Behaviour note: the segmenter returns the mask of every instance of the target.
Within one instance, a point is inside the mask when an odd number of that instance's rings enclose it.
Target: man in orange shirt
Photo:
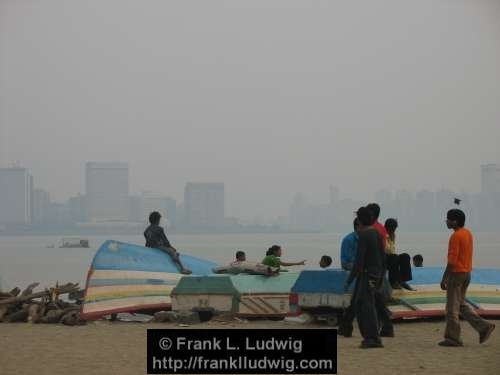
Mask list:
[[[468,229],[464,228],[465,220],[465,216],[464,212],[458,209],[452,209],[447,212],[447,218],[446,223],[448,228],[454,230],[454,233],[450,236],[448,248],[448,257],[447,266],[443,275],[441,283],[441,289],[446,291],[447,296],[446,309],[446,327],[444,336],[445,340],[439,342],[439,346],[464,346],[460,338],[460,331],[459,314],[479,333],[479,342],[483,344],[490,336],[495,327],[495,325],[483,319],[479,316],[465,303],[465,299],[467,288],[470,282],[472,266],[473,246],[473,238],[472,234]]]

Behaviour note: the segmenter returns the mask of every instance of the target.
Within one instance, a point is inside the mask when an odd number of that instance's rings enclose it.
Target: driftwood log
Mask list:
[[[74,284],[72,283],[68,283],[61,286],[56,286],[55,288],[45,289],[45,291],[18,296],[4,299],[0,299],[0,306],[3,305],[19,303],[25,302],[29,300],[46,296],[50,296],[54,300],[60,295],[68,293],[78,291],[78,283]]]
[[[21,322],[44,323],[61,323],[67,325],[79,325],[84,323],[80,318],[80,305],[83,299],[83,291],[79,288],[77,283],[69,283],[45,289],[44,291],[34,292],[39,283],[32,283],[25,288],[22,292],[19,288],[15,288],[9,292],[0,292],[0,322]],[[76,301],[71,303],[62,300],[58,297],[67,293],[70,299]]]

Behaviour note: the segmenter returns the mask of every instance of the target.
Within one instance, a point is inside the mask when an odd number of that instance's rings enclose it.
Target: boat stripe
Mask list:
[[[251,306],[243,300],[241,300],[240,303],[246,307],[251,311],[256,314],[260,313],[259,312],[259,311],[255,309],[255,308]],[[239,312],[241,312],[240,310]]]
[[[137,307],[143,305],[158,305],[171,304],[171,300],[170,296],[150,296],[146,297],[133,297],[122,299],[115,300],[101,301],[93,303],[86,303],[83,308],[83,313],[87,313],[103,311],[114,309],[123,308],[128,308]]]
[[[267,313],[269,313],[268,312],[265,307],[260,304],[252,298],[250,297],[251,298],[246,298],[246,301],[250,303],[253,303],[256,307],[257,308],[261,310],[262,312]]]
[[[176,280],[149,279],[90,279],[88,285],[89,287],[100,286],[126,285],[168,285],[175,286],[178,281]]]
[[[177,280],[181,280],[180,279],[183,275],[175,273],[161,272],[134,271],[128,270],[93,270],[91,273],[91,279],[151,279]]]
[[[103,296],[113,294],[117,294],[133,292],[141,293],[148,292],[156,292],[160,294],[170,294],[172,290],[172,286],[164,285],[128,285],[126,286],[104,286],[92,287],[88,289],[85,298],[90,299],[96,296]]]
[[[272,311],[274,310],[275,312],[279,313],[280,311],[266,301],[265,302],[264,298],[260,297],[254,297],[257,299],[263,304],[266,306]]]
[[[116,292],[111,292],[100,294],[93,295],[85,297],[85,303],[91,303],[101,301],[109,300],[124,299],[132,297],[138,297],[142,296],[146,297],[155,296],[170,296],[170,291],[148,291],[141,290],[137,291],[132,291],[126,292],[122,291]]]

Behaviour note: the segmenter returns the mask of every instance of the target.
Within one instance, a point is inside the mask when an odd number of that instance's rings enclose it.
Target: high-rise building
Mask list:
[[[129,197],[129,221],[132,222],[138,222],[147,223],[147,217],[146,220],[143,216],[142,207],[142,196],[136,195]]]
[[[73,223],[85,222],[85,197],[79,194],[76,196],[69,198],[67,203],[70,220]]]
[[[224,183],[198,183],[188,182],[185,187],[184,196],[185,218],[186,224],[190,227],[196,229],[207,229],[220,228],[224,223]]]
[[[487,164],[481,166],[481,187],[482,193],[500,193],[500,164]]]
[[[33,180],[26,168],[0,168],[0,223],[7,224],[27,224],[31,223],[33,206],[32,208]]]
[[[86,187],[86,194],[85,198],[86,210],[86,219],[90,222],[119,221],[128,221],[129,215],[129,178],[128,163],[122,162],[86,162],[86,177],[85,181]]]
[[[44,190],[40,189],[34,189],[33,197],[32,202],[33,200],[32,222],[37,225],[47,224],[49,214],[51,200],[50,202],[50,193]]]
[[[168,221],[170,227],[174,226],[176,219],[176,201],[172,198],[151,192],[143,192],[141,197],[142,199],[142,221],[148,222],[147,221],[150,213],[154,211],[158,211],[164,219]]]
[[[339,188],[334,186],[330,185],[329,190],[329,204],[333,206],[337,204],[339,200]]]

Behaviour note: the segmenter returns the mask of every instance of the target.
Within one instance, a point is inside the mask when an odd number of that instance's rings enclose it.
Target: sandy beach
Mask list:
[[[146,374],[146,334],[148,328],[162,329],[179,328],[178,324],[166,323],[142,323],[97,321],[84,326],[70,327],[59,325],[38,325],[26,323],[0,324],[0,374],[5,375],[22,375],[27,374],[46,375],[69,374],[73,375],[104,374],[113,374],[127,375]],[[495,375],[500,373],[500,328],[494,331],[488,342],[480,345],[476,334],[466,322],[462,322],[462,332],[465,345],[463,348],[443,348],[436,345],[441,340],[444,328],[444,320],[420,322],[403,322],[395,324],[396,337],[384,339],[385,349],[359,350],[360,336],[356,326],[353,338],[338,337],[338,374],[360,374],[369,370],[372,374],[468,374]],[[188,329],[223,328],[268,329],[279,328],[300,329],[307,328],[324,329],[328,327],[318,324],[299,324],[282,321],[265,321],[212,321],[183,328]],[[500,320],[495,322],[499,326]]]

